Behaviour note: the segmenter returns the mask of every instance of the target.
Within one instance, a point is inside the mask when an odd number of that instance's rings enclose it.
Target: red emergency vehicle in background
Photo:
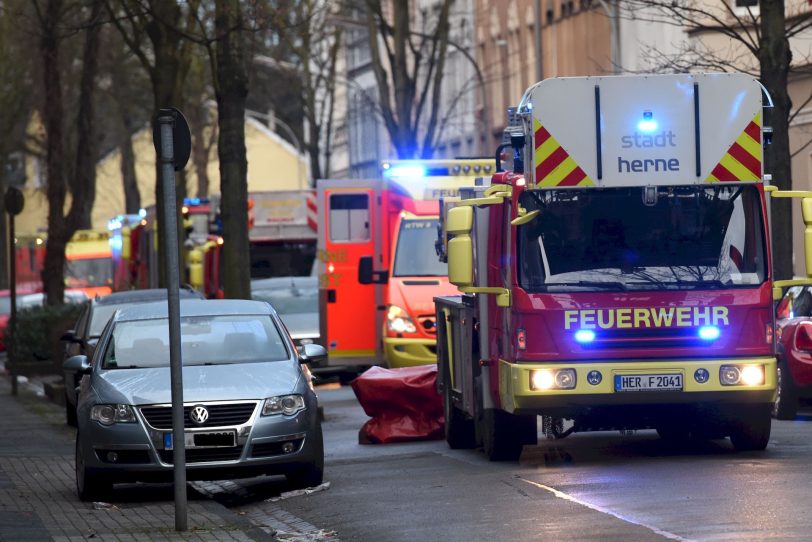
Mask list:
[[[113,272],[111,252],[108,233],[104,231],[86,230],[78,230],[67,244],[65,251],[65,288],[69,290],[80,290],[91,298],[97,295],[106,295],[112,291],[113,281]],[[15,259],[17,279],[17,289],[22,292],[33,293],[44,291],[41,275],[44,265],[47,237],[44,233],[38,235],[18,236],[15,241]]]
[[[312,272],[316,249],[315,196],[313,190],[254,192],[249,194],[249,234],[251,279],[283,276],[304,276]],[[219,197],[206,198],[185,198],[181,207],[184,229],[184,281],[211,298],[223,297],[221,261],[223,240],[219,214]],[[145,210],[139,215],[123,215],[110,221],[110,226],[115,265],[116,289],[145,288],[158,288],[158,245],[155,238],[154,206]]]
[[[493,159],[451,159],[439,160],[394,161],[382,163],[382,178],[374,180],[321,180],[317,183],[321,342],[329,352],[328,365],[337,367],[387,364],[390,368],[435,363],[435,322],[432,298],[455,290],[448,282],[446,265],[437,261],[434,244],[438,225],[438,202],[440,198],[457,196],[459,186],[472,185],[476,177],[492,175],[495,165]]]
[[[780,298],[782,287],[810,280],[774,281],[770,265],[769,197],[802,197],[807,231],[812,223],[812,193],[779,192],[762,175],[762,86],[744,74],[683,74],[548,79],[528,89],[517,109],[516,123],[506,130],[515,154],[512,171],[495,173],[488,187],[471,187],[444,218],[450,279],[463,294],[437,298],[439,387],[444,396],[446,437],[451,448],[482,446],[490,460],[518,459],[524,444],[536,443],[538,414],[550,436],[562,437],[574,431],[655,428],[664,439],[729,437],[737,450],[762,450],[768,444],[776,382],[773,300]],[[807,257],[812,253],[812,234],[805,235]]]

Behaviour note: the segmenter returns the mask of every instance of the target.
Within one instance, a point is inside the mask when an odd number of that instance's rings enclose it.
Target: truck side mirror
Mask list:
[[[358,282],[361,284],[382,284],[388,281],[388,271],[374,271],[373,266],[373,256],[364,256],[359,259],[358,270]]]
[[[449,282],[459,287],[465,287],[473,285],[473,243],[470,235],[473,224],[473,208],[469,206],[459,206],[448,210],[446,218],[446,229],[449,239],[447,247],[448,255],[448,270]]]

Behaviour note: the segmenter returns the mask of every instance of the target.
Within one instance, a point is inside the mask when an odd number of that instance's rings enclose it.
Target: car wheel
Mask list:
[[[763,405],[748,405],[747,408],[742,408],[738,419],[733,422],[730,433],[730,438],[734,448],[738,451],[759,451],[765,449],[769,441],[771,430],[771,404]]]
[[[777,369],[777,389],[776,398],[772,410],[773,417],[780,420],[791,420],[795,418],[798,407],[798,398],[794,383],[790,372],[785,362],[779,361]]]
[[[312,445],[314,449],[313,455],[314,459],[310,464],[299,467],[293,472],[286,474],[287,481],[296,489],[301,489],[319,486],[323,483],[324,460],[323,439],[320,423]]]
[[[77,427],[77,411],[75,406],[71,404],[67,397],[67,393],[65,397],[66,424],[72,427]]]
[[[112,490],[112,483],[87,468],[84,457],[79,435],[77,435],[76,441],[75,464],[77,493],[80,500],[85,501],[97,501],[102,500],[110,494]]]

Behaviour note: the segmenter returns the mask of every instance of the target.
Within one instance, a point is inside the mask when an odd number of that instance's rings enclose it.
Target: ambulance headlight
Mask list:
[[[574,389],[576,384],[576,373],[575,369],[569,368],[564,369],[546,369],[534,370],[530,372],[530,384],[532,390]]]
[[[749,365],[743,367],[741,370],[741,384],[748,386],[756,386],[764,384],[764,369],[762,365]]]
[[[387,311],[386,320],[388,332],[397,333],[416,333],[416,326],[406,311],[400,307],[394,305],[390,305]]]

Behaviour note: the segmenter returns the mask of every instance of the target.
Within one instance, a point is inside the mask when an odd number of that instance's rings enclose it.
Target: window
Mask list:
[[[332,194],[330,198],[330,205],[329,224],[330,240],[336,242],[348,242],[365,241],[370,239],[369,210],[369,198],[367,194]]]
[[[736,8],[757,7],[758,5],[758,0],[734,0],[734,5]]]

